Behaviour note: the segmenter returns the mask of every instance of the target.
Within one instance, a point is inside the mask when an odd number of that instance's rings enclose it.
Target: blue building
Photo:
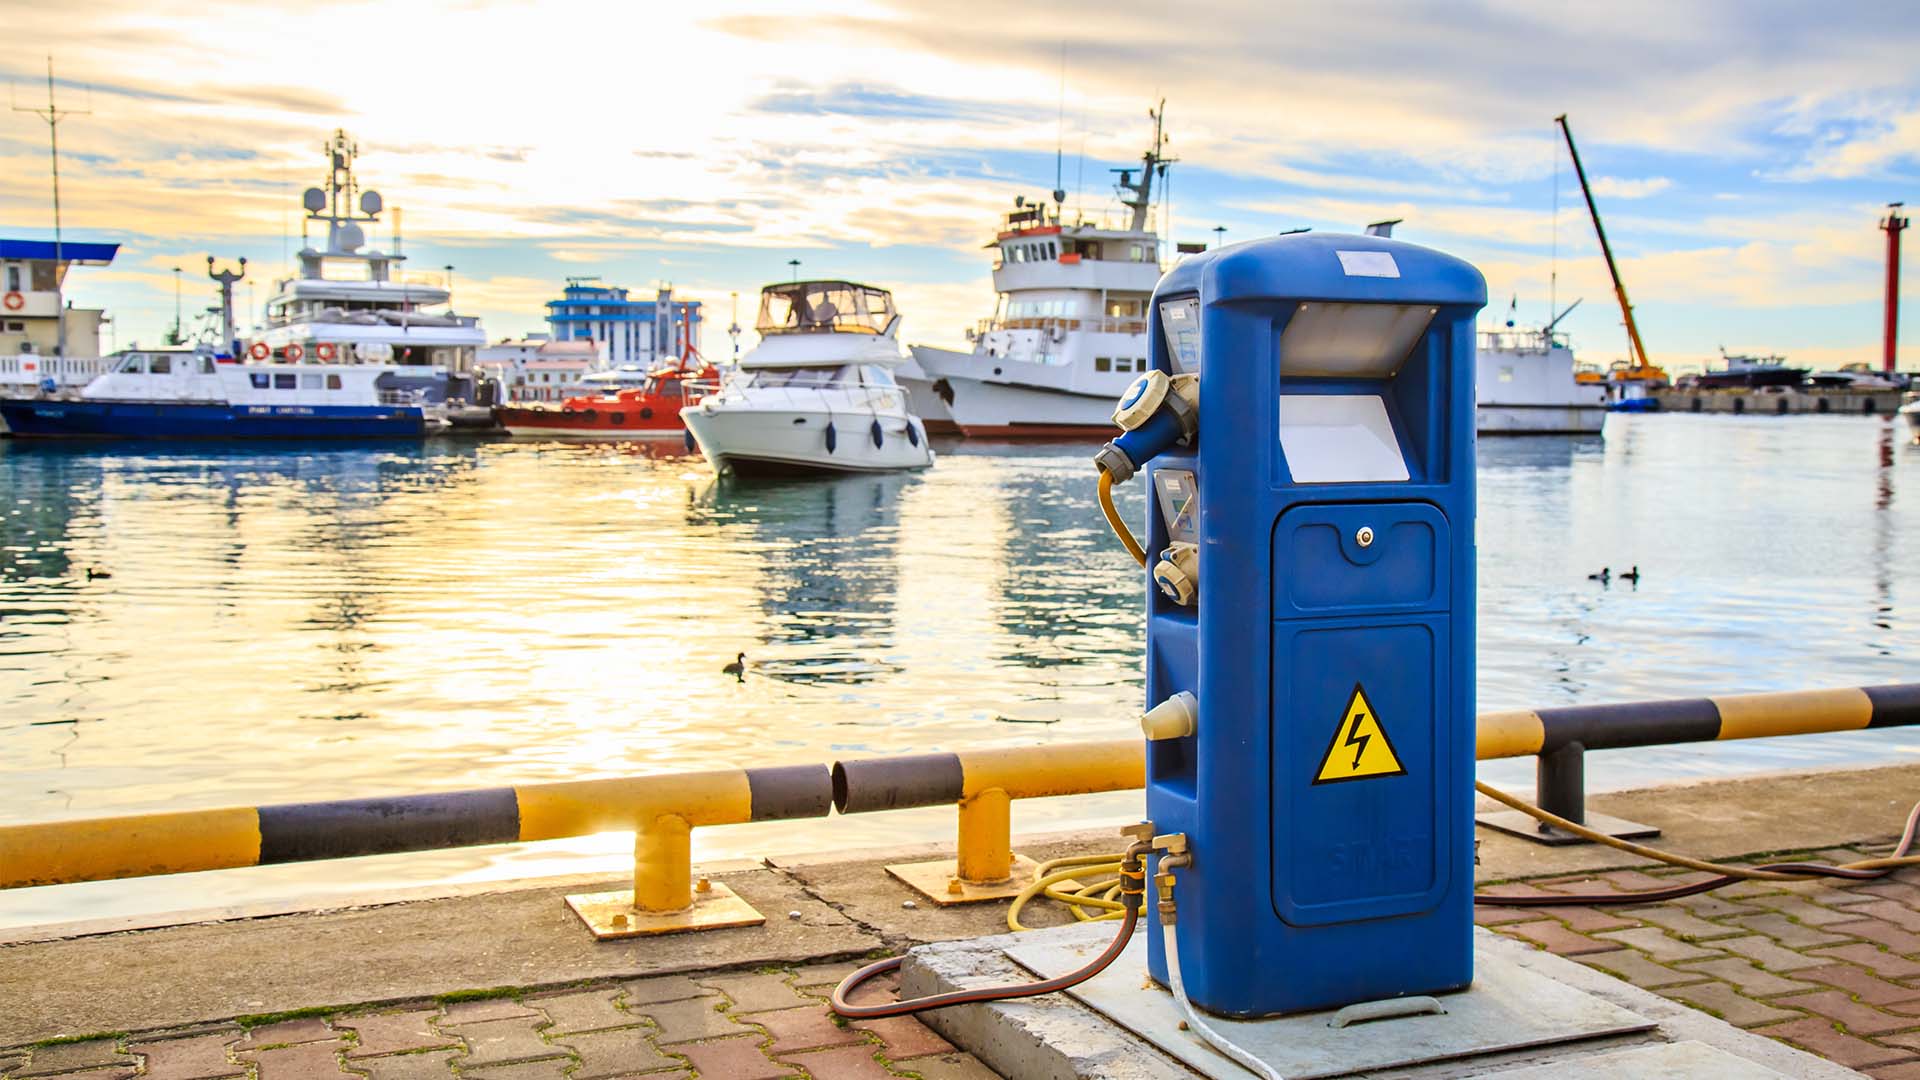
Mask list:
[[[553,341],[593,341],[599,345],[603,362],[612,367],[633,364],[645,366],[678,358],[686,340],[697,350],[700,344],[703,319],[700,301],[674,300],[671,288],[661,288],[654,299],[629,299],[628,289],[606,285],[591,279],[569,278],[561,299],[547,302],[549,330]]]

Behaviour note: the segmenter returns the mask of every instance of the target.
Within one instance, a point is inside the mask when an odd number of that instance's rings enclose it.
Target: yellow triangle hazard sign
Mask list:
[[[1319,784],[1386,776],[1404,775],[1406,771],[1394,750],[1383,726],[1360,684],[1356,683],[1348,704],[1330,743],[1313,783]]]

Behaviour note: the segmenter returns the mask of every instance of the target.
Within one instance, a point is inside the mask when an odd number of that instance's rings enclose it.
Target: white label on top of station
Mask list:
[[[1391,253],[1382,251],[1358,251],[1336,250],[1337,255],[1347,276],[1358,276],[1396,278],[1401,276],[1396,263]]]

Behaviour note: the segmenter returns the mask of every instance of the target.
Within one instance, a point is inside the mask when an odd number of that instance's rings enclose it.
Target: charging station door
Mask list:
[[[1445,827],[1450,776],[1446,740],[1458,736],[1443,724],[1450,699],[1451,641],[1448,520],[1432,503],[1298,505],[1281,515],[1274,534],[1272,881],[1275,913],[1289,925],[1303,927],[1415,914],[1436,907],[1448,888],[1454,859],[1452,831]]]

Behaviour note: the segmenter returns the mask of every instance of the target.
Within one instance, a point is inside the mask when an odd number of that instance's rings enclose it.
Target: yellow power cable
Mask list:
[[[1117,511],[1112,496],[1113,477],[1104,469],[1100,469],[1098,485],[1098,497],[1101,509],[1112,530],[1139,565],[1147,566],[1147,555]]]
[[[1121,854],[1109,853],[1051,860],[1039,866],[1035,881],[1017,894],[1007,914],[1008,927],[1016,932],[1032,929],[1018,921],[1024,907],[1041,896],[1065,904],[1078,921],[1102,921],[1120,918],[1122,905],[1117,900]],[[1755,880],[1808,881],[1814,875],[1766,870],[1696,859],[1609,836],[1528,803],[1476,779],[1475,786],[1480,793],[1543,822],[1587,840],[1660,863],[1717,875]],[[1855,870],[1887,869],[1920,865],[1920,856],[1899,856],[1838,864],[1836,869]],[[1077,888],[1060,889],[1061,883],[1075,881]],[[1087,909],[1097,910],[1101,913],[1089,916]],[[1484,898],[1497,903],[1498,897]]]
[[[1120,888],[1121,855],[1115,853],[1071,857],[1049,860],[1038,867],[1034,881],[1019,893],[1008,910],[1007,921],[1010,930],[1017,932],[1033,929],[1019,922],[1019,915],[1026,905],[1042,896],[1068,905],[1077,921],[1109,921],[1124,917],[1123,904],[1115,898]],[[1076,882],[1077,888],[1062,890],[1057,886],[1069,881]],[[1088,908],[1098,910],[1099,914],[1087,915]]]

